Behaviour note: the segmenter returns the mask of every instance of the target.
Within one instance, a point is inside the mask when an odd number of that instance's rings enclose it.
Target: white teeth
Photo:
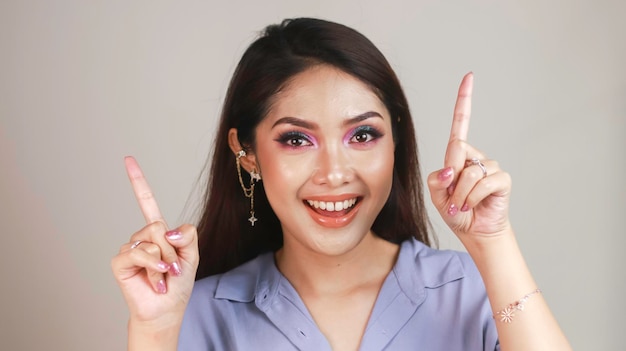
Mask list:
[[[358,199],[354,198],[352,199],[335,202],[331,202],[307,200],[307,202],[311,207],[318,208],[322,210],[331,211],[341,211],[349,208],[355,205]]]

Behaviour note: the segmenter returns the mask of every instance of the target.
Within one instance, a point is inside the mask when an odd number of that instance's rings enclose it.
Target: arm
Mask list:
[[[125,159],[128,175],[147,225],[139,231],[131,236],[131,240],[120,248],[120,252],[111,261],[112,270],[128,306],[130,315],[128,325],[128,350],[177,350],[178,337],[184,314],[193,286],[199,259],[196,228],[191,225],[183,225],[173,230],[168,230],[152,192],[137,163],[131,156]]]
[[[181,323],[175,318],[170,325],[160,325],[160,323],[141,322],[134,320],[131,317],[128,324],[128,351],[139,350],[160,350],[164,351],[169,350],[177,350],[178,338]]]
[[[495,315],[495,321],[502,350],[572,350],[568,342],[551,312],[541,293],[533,293],[538,288],[526,264],[511,229],[494,238],[487,238],[478,242],[465,240],[464,244],[477,266],[485,284],[491,307],[494,313],[502,311],[508,306],[518,301],[528,294],[532,293],[525,302],[523,311],[513,309],[513,315],[509,322],[500,315]]]
[[[429,175],[428,182],[432,200],[445,221],[459,238],[474,261],[483,279],[492,309],[496,314],[538,288],[522,256],[509,221],[508,213],[511,184],[510,176],[500,169],[496,161],[490,160],[466,142],[470,117],[473,76],[470,72],[464,78],[459,89],[450,136],[443,169]],[[496,315],[496,325],[502,350],[571,350],[570,346],[540,293],[536,291],[523,302],[524,311],[515,310],[513,316],[502,321],[502,314]]]

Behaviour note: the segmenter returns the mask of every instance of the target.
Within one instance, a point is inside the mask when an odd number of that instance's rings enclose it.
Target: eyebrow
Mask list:
[[[307,121],[296,117],[283,117],[278,120],[272,125],[272,129],[278,125],[283,124],[289,124],[307,129],[317,129],[318,125],[316,123]],[[370,118],[375,117],[384,118],[378,112],[372,111],[366,112],[345,120],[343,123],[344,126],[349,126]]]
[[[355,124],[367,119],[374,117],[378,117],[382,119],[384,118],[377,112],[373,111],[369,111],[364,113],[363,113],[354,117],[352,117],[344,121],[344,126],[347,126]]]

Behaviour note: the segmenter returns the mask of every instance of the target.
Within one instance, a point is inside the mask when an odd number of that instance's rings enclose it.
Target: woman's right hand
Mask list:
[[[140,329],[145,333],[156,332],[166,329],[179,328],[192,290],[199,259],[196,228],[188,223],[173,230],[169,230],[161,214],[152,192],[141,170],[133,157],[125,157],[126,169],[139,205],[147,223],[145,227],[132,235],[129,242],[121,246],[119,253],[112,259],[111,264],[114,275],[128,305],[130,314],[129,328]]]

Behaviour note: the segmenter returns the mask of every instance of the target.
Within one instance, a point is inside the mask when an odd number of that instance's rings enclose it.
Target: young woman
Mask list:
[[[511,178],[498,165],[465,141],[468,133],[473,74],[466,75],[460,85],[444,167],[428,176],[431,198],[443,218],[468,250],[468,254],[431,249],[412,118],[401,86],[387,61],[368,39],[350,28],[331,22],[302,18],[271,26],[245,52],[233,76],[225,102],[213,156],[204,212],[197,228],[188,224],[169,231],[136,160],[127,157],[126,167],[137,198],[148,225],[134,234],[112,261],[113,271],[130,309],[129,350],[341,350],[569,350],[569,346],[547,306],[520,253],[507,215]]]

